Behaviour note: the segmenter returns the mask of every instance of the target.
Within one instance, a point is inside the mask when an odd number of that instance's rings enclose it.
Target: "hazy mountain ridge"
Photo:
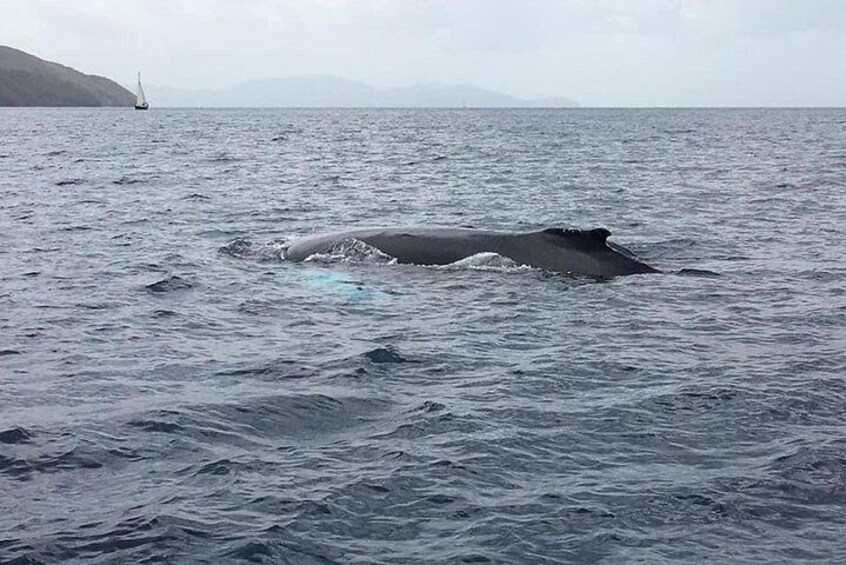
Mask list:
[[[136,95],[109,79],[94,75],[87,75],[67,66],[44,60],[19,50],[5,46],[0,46],[0,106],[133,106]]]
[[[183,90],[152,86],[146,89],[152,104],[159,106],[190,107],[198,106],[215,107],[463,107],[578,107],[578,102],[564,98],[524,99],[499,92],[470,85],[457,84],[428,84],[388,88],[377,88],[360,82],[329,75],[302,75],[284,78],[248,81],[229,88],[217,90]]]
[[[225,89],[193,91],[151,86],[146,87],[151,106],[166,107],[574,107],[579,105],[575,101],[564,98],[524,99],[492,90],[465,84],[422,84],[402,87],[378,88],[359,82],[330,75],[301,75],[282,78],[247,81]],[[136,99],[133,93],[109,79],[94,75],[88,75],[58,63],[47,61],[10,47],[0,46],[0,106],[133,106]]]

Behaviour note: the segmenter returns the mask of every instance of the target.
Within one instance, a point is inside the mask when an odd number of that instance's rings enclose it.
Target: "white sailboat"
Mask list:
[[[138,74],[138,80],[137,84],[135,110],[147,110],[149,107],[140,79],[140,71]]]

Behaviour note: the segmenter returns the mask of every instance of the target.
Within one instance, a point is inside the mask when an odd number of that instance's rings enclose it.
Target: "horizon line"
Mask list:
[[[711,106],[701,105],[681,105],[677,106],[665,105],[648,106],[644,105],[618,106],[588,106],[584,105],[570,106],[274,106],[238,106],[220,105],[176,106],[163,105],[159,106],[151,106],[150,109],[182,109],[187,110],[200,109],[261,109],[270,110],[274,109],[285,110],[426,110],[495,110],[499,109],[522,110],[677,110],[762,110],[770,109],[795,110],[841,110],[846,109],[846,105],[839,106],[821,105],[762,105],[758,106],[746,105],[715,105]],[[0,109],[19,108],[62,109],[127,109],[133,106],[4,106],[0,105]]]

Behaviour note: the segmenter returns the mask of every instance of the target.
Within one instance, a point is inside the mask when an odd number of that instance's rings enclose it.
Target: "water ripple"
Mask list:
[[[0,563],[25,563],[804,563],[846,563],[842,537],[846,515],[845,374],[846,270],[842,266],[844,110],[167,110],[139,113],[100,109],[0,109],[0,232],[11,234],[0,247],[0,485],[8,486],[0,519]],[[287,241],[305,234],[370,225],[449,225],[502,230],[610,227],[614,240],[669,274],[588,282],[531,270],[494,255],[473,256],[447,268],[404,267],[353,242],[305,265],[283,260]]]

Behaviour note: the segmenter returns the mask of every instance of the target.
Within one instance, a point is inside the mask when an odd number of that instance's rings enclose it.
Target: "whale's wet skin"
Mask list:
[[[481,253],[494,253],[520,264],[574,276],[603,277],[657,272],[657,270],[639,261],[626,249],[606,241],[611,232],[601,228],[590,230],[567,230],[552,228],[536,232],[516,233],[450,228],[419,228],[387,229],[381,228],[330,233],[297,239],[285,250],[285,258],[296,261],[303,261],[317,254],[326,254],[352,242],[363,242],[402,264],[431,265],[449,265]]]
[[[481,111],[0,109],[0,563],[304,563],[308,564],[527,563],[845,563],[846,272],[842,242],[846,203],[846,110],[651,110]],[[662,275],[572,276],[631,262],[660,269]],[[473,226],[472,230],[433,229],[429,226]]]

